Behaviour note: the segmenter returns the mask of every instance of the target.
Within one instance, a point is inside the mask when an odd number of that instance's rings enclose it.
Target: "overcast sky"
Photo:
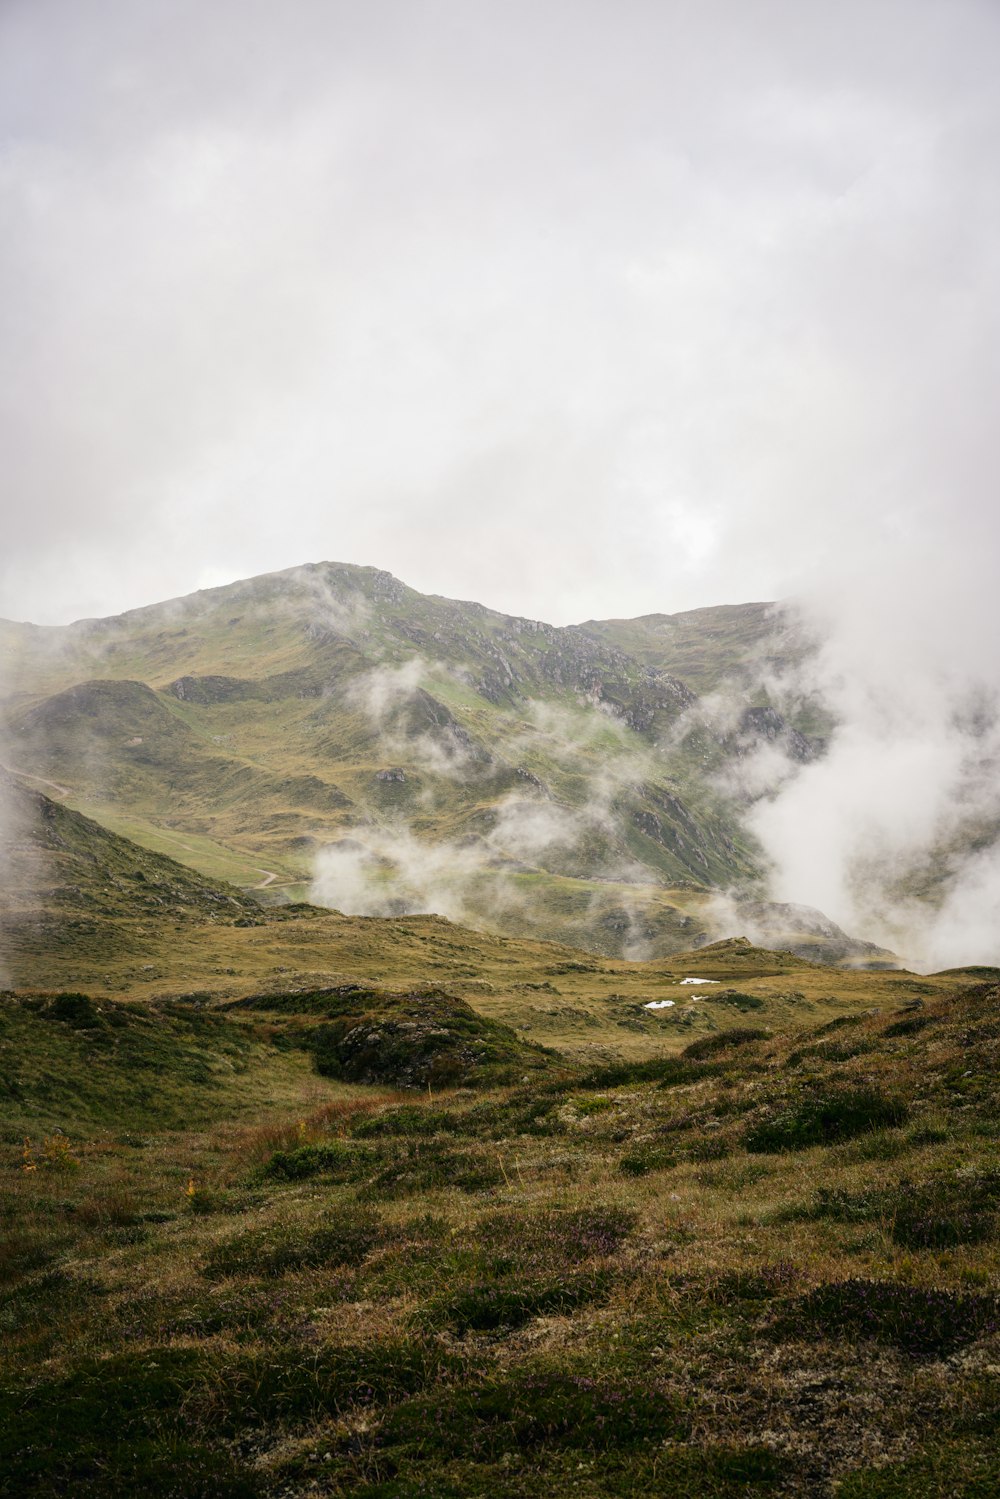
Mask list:
[[[111,612],[243,576],[324,558],[384,566],[415,586],[558,622],[809,592],[862,590],[914,628],[913,592],[959,619],[947,642],[982,652],[993,614],[968,609],[972,589],[993,593],[998,554],[1000,227],[1000,7],[995,0],[438,0],[4,0],[0,8],[0,385],[3,465],[0,614],[50,623]]]

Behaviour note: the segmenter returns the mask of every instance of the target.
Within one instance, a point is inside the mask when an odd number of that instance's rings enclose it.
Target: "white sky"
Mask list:
[[[112,612],[234,578],[324,558],[384,566],[415,586],[558,622],[802,593],[865,601],[908,638],[938,637],[927,616],[948,617],[946,651],[997,649],[989,597],[998,549],[1000,229],[1000,7],[992,0],[529,0],[5,0],[0,9],[0,419],[3,459],[0,615],[49,622]]]

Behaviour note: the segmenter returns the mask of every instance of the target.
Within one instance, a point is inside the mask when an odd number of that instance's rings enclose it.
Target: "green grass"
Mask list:
[[[19,1112],[0,1145],[0,1495],[209,1496],[519,1495],[972,1494],[992,1492],[1000,1401],[991,1351],[1000,1327],[1000,1244],[994,1231],[996,991],[981,985],[926,1004],[933,1023],[899,1035],[889,1012],[814,1035],[807,1079],[787,1065],[802,1035],[739,1036],[699,1057],[617,1068],[547,1067],[503,1088],[400,1091],[324,1080],[294,1037],[330,1020],[338,997],[308,989],[269,1012],[252,1005],[222,1014],[172,1004],[152,1013],[80,995],[7,997],[1,1078],[20,1077]],[[747,1150],[746,1134],[769,1108],[791,1113],[807,1098],[854,1101],[817,1140],[761,1155]],[[903,1100],[909,1124],[872,1132],[860,1097]],[[819,1044],[846,1035],[870,1044],[839,1059]],[[138,1098],[128,1079],[145,1071],[159,1090]],[[865,1116],[866,1131],[845,1140],[841,1122]],[[374,1003],[372,991],[354,989],[339,1001]],[[872,1146],[894,1137],[896,1154]]]
[[[4,1117],[0,1132],[8,1142],[60,1126],[72,1132],[100,1127],[139,1130],[147,1127],[185,1129],[225,1112],[231,1117],[247,1117],[275,1099],[290,1095],[313,1072],[305,1055],[276,1050],[271,1037],[251,1026],[191,1007],[167,1003],[152,1009],[66,994],[47,997],[0,996],[0,1045],[4,1062],[0,1074],[0,1105]]]

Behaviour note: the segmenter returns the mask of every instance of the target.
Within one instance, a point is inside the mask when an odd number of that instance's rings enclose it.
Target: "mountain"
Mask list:
[[[389,916],[429,911],[499,932],[568,942],[607,956],[653,958],[752,926],[757,934],[836,961],[885,961],[886,954],[828,928],[820,914],[784,907],[769,918],[760,853],[744,827],[738,769],[756,745],[778,742],[800,760],[823,752],[823,726],[808,708],[786,720],[760,687],[762,665],[804,659],[810,644],[783,611],[763,603],[561,628],[493,612],[480,604],[423,596],[382,570],[324,563],[272,574],[104,619],[57,628],[1,623],[5,692],[0,711],[2,758],[11,769],[113,832],[216,878],[284,900],[308,899],[352,914]],[[705,691],[730,698],[723,719],[704,710]]]
[[[286,1008],[308,993],[427,991],[441,985],[488,1021],[506,1024],[528,1039],[583,1057],[654,1054],[679,1036],[696,1037],[738,1023],[748,1008],[770,1023],[794,1026],[821,1021],[874,1002],[894,1003],[956,982],[918,979],[904,971],[825,967],[789,952],[771,952],[736,938],[644,963],[592,956],[568,945],[476,931],[435,915],[352,917],[305,903],[261,904],[259,895],[236,889],[122,837],[10,776],[0,773],[0,986],[23,991],[84,991],[104,998],[158,1003],[177,999],[203,1006],[277,997]],[[811,955],[835,956],[831,937],[817,932]],[[681,981],[692,974],[713,982],[704,989]]]

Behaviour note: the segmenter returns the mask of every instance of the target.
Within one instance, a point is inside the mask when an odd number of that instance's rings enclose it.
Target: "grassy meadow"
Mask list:
[[[410,591],[386,573],[322,564],[59,630],[0,623],[7,673],[0,726],[0,1237],[0,1499],[320,1499],[786,1495],[895,1499],[1000,1493],[999,971],[916,974],[805,909],[755,900],[758,859],[725,783],[762,744],[818,755],[830,726],[815,703],[787,722],[753,685],[808,648],[767,604],[558,629]],[[324,846],[365,847],[372,916],[308,903]],[[736,888],[754,936],[713,942],[718,890]],[[701,714],[695,694],[736,691],[729,718]],[[424,889],[421,857],[438,848],[441,873]]]
[[[846,1499],[994,1494],[1000,1486],[1000,1301],[998,1297],[997,984],[965,975],[963,987],[863,1008],[780,1035],[755,1012],[640,1060],[567,1061],[439,990],[395,996],[350,987],[262,993],[234,1002],[164,1001],[153,1007],[71,995],[7,995],[0,1003],[3,1251],[0,1255],[0,1495],[349,1496],[838,1494]]]

